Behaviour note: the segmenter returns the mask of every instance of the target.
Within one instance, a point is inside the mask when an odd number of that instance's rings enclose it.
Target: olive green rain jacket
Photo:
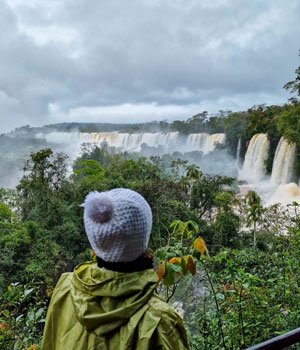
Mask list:
[[[124,273],[98,268],[97,264],[88,262],[78,266],[73,273],[66,273],[62,275],[53,293],[47,315],[42,346],[42,350],[89,350],[162,349],[179,350],[188,348],[186,335],[181,318],[177,314],[170,306],[159,298],[154,292],[157,281],[156,273],[151,269],[145,270],[140,272]]]

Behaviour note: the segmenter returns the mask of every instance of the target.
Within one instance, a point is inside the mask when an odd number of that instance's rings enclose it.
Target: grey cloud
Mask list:
[[[17,26],[17,22],[15,16],[10,8],[4,3],[0,1],[0,18],[1,28],[0,47],[1,51],[0,62],[0,88],[7,101],[14,101],[14,105],[4,103],[2,97],[0,100],[0,109],[2,126],[11,127],[31,122],[33,123],[46,122],[46,118],[48,111],[48,103],[59,96],[63,97],[66,90],[65,82],[68,78],[70,74],[73,61],[62,53],[60,53],[54,45],[50,46],[40,47],[35,44],[32,39],[20,33]]]
[[[63,20],[77,25],[84,37],[91,38],[86,44],[86,53],[81,60],[88,64],[95,83],[95,88],[101,92],[103,82],[113,87],[113,94],[117,94],[115,104],[120,99],[134,101],[148,100],[162,90],[171,93],[185,88],[197,94],[197,91],[226,90],[227,95],[240,90],[247,92],[280,90],[282,81],[278,79],[278,72],[285,77],[291,68],[286,63],[287,56],[291,62],[296,62],[299,30],[290,30],[290,21],[296,21],[298,17],[293,4],[290,5],[289,17],[281,17],[280,7],[285,7],[283,2],[278,1],[267,6],[265,2],[253,2],[245,6],[236,1],[229,1],[219,8],[201,8],[201,2],[193,2],[194,5],[184,12],[185,3],[178,1],[176,8],[170,6],[170,2],[162,1],[156,6],[148,6],[149,2],[132,1],[129,6],[120,6],[120,1],[111,1],[108,6],[101,2],[96,3],[84,1],[72,7],[63,15]],[[245,49],[234,42],[234,36],[239,36],[243,30],[251,37]],[[279,18],[268,25],[259,22],[259,18],[265,16],[265,21],[275,8]],[[213,40],[219,40],[218,48],[209,50],[205,47]],[[285,33],[287,26],[292,36],[288,39]],[[169,102],[156,97],[160,103]],[[272,38],[275,25],[277,31]],[[204,96],[198,93],[198,98]]]
[[[246,2],[235,0],[198,1],[168,0],[134,0],[127,2],[116,0],[109,1],[83,0],[48,1],[20,2],[12,9],[0,0],[0,47],[3,54],[0,58],[0,87],[7,97],[17,103],[12,106],[4,103],[6,111],[13,119],[15,114],[37,123],[43,124],[49,121],[48,103],[56,103],[65,112],[79,107],[156,103],[160,105],[183,105],[205,103],[209,106],[232,99],[239,109],[248,100],[250,105],[260,102],[263,96],[275,103],[280,103],[288,96],[282,89],[282,85],[293,77],[294,71],[298,64],[300,3],[296,0],[276,0],[269,2],[258,0]],[[55,32],[64,35],[65,31],[75,32],[74,37],[60,41]],[[50,33],[42,46],[33,37],[47,33],[47,27]],[[52,35],[49,28],[57,28]],[[0,112],[2,106],[0,93]],[[229,108],[224,104],[223,109]],[[242,101],[239,105],[238,98]]]

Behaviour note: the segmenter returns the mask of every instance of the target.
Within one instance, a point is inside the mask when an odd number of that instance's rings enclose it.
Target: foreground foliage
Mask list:
[[[102,191],[117,187],[127,187],[140,192],[151,205],[153,213],[153,232],[150,244],[154,254],[159,281],[158,290],[169,302],[182,307],[192,349],[240,349],[297,327],[300,323],[299,304],[300,211],[297,202],[285,210],[277,206],[263,208],[257,195],[253,193],[246,199],[236,196],[236,184],[232,178],[204,175],[198,167],[178,160],[163,164],[158,156],[148,160],[144,158],[129,159],[128,154],[112,155],[104,149],[97,148],[86,152],[74,163],[72,176],[67,176],[68,160],[64,154],[54,154],[49,148],[33,153],[24,168],[24,175],[15,191],[0,190],[0,349],[37,349],[41,339],[47,304],[53,288],[62,272],[72,270],[75,265],[90,258],[90,248],[83,229],[81,204],[88,192],[95,190]]]

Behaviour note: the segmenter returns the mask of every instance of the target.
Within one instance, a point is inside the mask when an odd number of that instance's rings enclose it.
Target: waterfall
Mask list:
[[[271,178],[271,182],[277,185],[284,184],[291,182],[293,175],[293,171],[296,154],[296,146],[294,143],[290,143],[282,137],[281,138],[276,149],[273,165]]]
[[[79,142],[80,144],[86,142],[94,143],[99,145],[103,142],[105,142],[111,147],[115,147],[122,151],[140,152],[143,144],[146,144],[151,147],[162,147],[164,151],[168,152],[170,151],[174,151],[174,148],[177,144],[179,132],[172,132],[164,133],[160,132],[154,133],[123,133],[116,131],[112,132],[95,132],[91,133],[65,132],[52,132],[45,134],[37,134],[35,138],[42,138],[51,143],[58,144],[72,143],[74,144]]]
[[[297,184],[293,183],[289,183],[287,184],[283,184],[278,186],[274,194],[268,199],[267,204],[268,205],[277,204],[275,203],[280,203],[283,205],[287,205],[295,201],[299,203],[300,203],[300,189]]]
[[[253,181],[257,182],[263,178],[265,174],[265,161],[267,160],[270,143],[266,134],[257,134],[252,137],[249,144],[245,157],[244,163],[239,175],[240,179]]]
[[[91,133],[67,132],[52,132],[45,134],[37,134],[36,137],[46,139],[47,142],[57,144],[72,144],[74,148],[80,149],[80,144],[89,142],[99,145],[103,142],[106,142],[110,147],[114,147],[121,151],[136,152],[140,152],[143,144],[145,144],[150,147],[161,148],[164,152],[185,151],[202,151],[204,155],[212,152],[218,144],[224,144],[226,139],[225,134],[220,133],[211,135],[204,133],[190,134],[182,145],[178,132],[169,132],[165,133],[161,132],[151,133],[124,133],[116,131],[111,132],[95,132]]]
[[[237,148],[236,155],[236,162],[238,170],[240,168],[241,154],[241,137],[239,137]]]
[[[212,134],[212,135],[205,133],[193,133],[189,135],[187,139],[186,146],[189,151],[193,151],[195,150],[202,151],[204,155],[209,153],[213,151],[217,145],[218,144],[224,144],[226,139],[226,135],[223,133]]]

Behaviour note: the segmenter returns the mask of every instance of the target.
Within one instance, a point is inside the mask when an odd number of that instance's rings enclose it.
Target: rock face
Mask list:
[[[182,318],[188,318],[189,314],[196,311],[198,307],[204,303],[205,299],[210,295],[210,291],[208,287],[208,282],[206,277],[205,270],[199,269],[193,277],[190,277],[190,280],[184,279],[184,285],[179,285],[179,289],[176,293],[172,305]]]

